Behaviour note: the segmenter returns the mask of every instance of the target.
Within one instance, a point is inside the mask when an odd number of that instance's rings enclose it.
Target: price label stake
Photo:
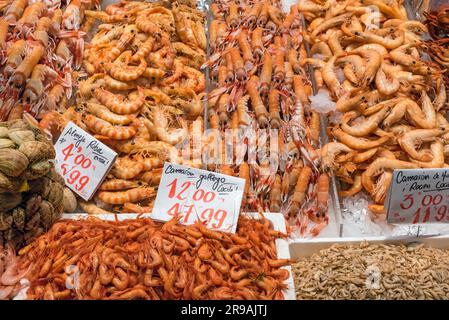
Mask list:
[[[389,223],[400,224],[442,223],[449,223],[449,169],[441,168],[436,169],[414,169],[394,170],[390,191],[385,203],[387,211],[387,220]]]
[[[210,229],[227,232],[235,233],[239,216],[245,181],[244,179],[238,178],[204,170],[197,169],[166,162],[164,168],[154,206],[152,218],[163,221],[171,220],[175,216],[180,217],[180,223],[188,225],[200,221],[204,223]]]
[[[96,139],[88,133],[73,123],[69,122],[60,136],[54,147],[56,151],[55,165],[56,171],[64,177],[66,185],[85,200],[89,200],[102,182],[114,162],[117,155],[114,151]]]

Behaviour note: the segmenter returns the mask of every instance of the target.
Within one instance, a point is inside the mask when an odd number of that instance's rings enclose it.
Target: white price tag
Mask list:
[[[117,155],[114,151],[102,143],[70,121],[60,136],[54,147],[56,151],[55,167],[58,172],[64,177],[66,185],[85,200],[89,200],[98,188],[114,162]]]
[[[385,202],[387,213],[387,219],[388,223],[403,224],[432,223],[449,223],[449,169],[441,168],[436,169],[414,169],[394,170],[390,191]]]
[[[152,218],[163,221],[171,220],[177,214],[180,218],[180,223],[188,225],[200,221],[205,223],[208,228],[216,230],[235,233],[237,225],[245,183],[244,179],[234,177],[212,172],[169,163],[164,164],[163,172],[153,210]]]

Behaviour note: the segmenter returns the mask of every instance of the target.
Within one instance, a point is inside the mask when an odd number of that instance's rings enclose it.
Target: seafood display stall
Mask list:
[[[0,299],[178,299],[250,299],[448,299],[447,237],[430,237],[449,232],[445,225],[391,225],[386,222],[384,205],[395,169],[448,168],[449,132],[447,93],[449,86],[448,16],[445,7],[438,3],[425,4],[417,11],[413,1],[387,0],[210,0],[112,1],[0,0],[0,122],[0,172]],[[241,178],[245,183],[236,234],[209,229],[200,218],[195,224],[183,225],[177,213],[166,223],[151,218],[165,162]],[[70,121],[117,154],[110,170],[87,201],[70,190],[58,174],[53,144]],[[432,285],[426,288],[422,279],[431,279]],[[424,248],[409,243],[424,242]]]

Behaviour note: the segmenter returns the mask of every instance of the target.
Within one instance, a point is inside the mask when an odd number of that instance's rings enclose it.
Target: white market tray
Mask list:
[[[404,244],[406,245],[414,243],[419,244],[423,244],[429,247],[441,249],[449,249],[449,236],[430,237],[397,237],[393,238],[389,237],[360,237],[313,239],[305,241],[301,241],[291,242],[289,245],[290,254],[292,259],[296,260],[302,258],[309,257],[321,250],[330,248],[333,244],[339,244],[356,245],[366,241],[371,244]]]
[[[84,219],[90,216],[93,216],[105,220],[118,220],[135,219],[137,216],[142,217],[150,218],[151,214],[140,214],[142,215],[134,214],[109,214],[91,215],[83,213],[75,213],[71,214],[63,214],[61,218],[64,219]],[[286,234],[286,226],[284,216],[279,213],[265,213],[265,217],[272,223],[274,231],[275,230]],[[287,269],[290,274],[289,278],[285,282],[287,287],[284,291],[284,296],[285,300],[296,300],[293,276],[291,266],[286,266],[282,269]],[[290,254],[288,241],[285,239],[275,239],[278,259],[290,259]],[[259,217],[257,213],[245,213],[249,216],[257,219]]]

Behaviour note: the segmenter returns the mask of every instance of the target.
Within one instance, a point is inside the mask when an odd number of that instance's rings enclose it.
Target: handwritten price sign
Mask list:
[[[153,211],[153,218],[158,220],[165,221],[171,220],[177,214],[180,218],[180,222],[187,225],[192,224],[198,221],[204,222],[208,228],[222,231],[235,233],[244,189],[245,180],[238,178],[204,170],[196,169],[174,164],[165,163]]]
[[[391,223],[402,224],[437,223],[449,223],[449,169],[422,169],[394,170],[392,183],[389,195],[385,203],[387,210],[387,221]]]
[[[114,151],[77,126],[70,121],[60,136],[55,145],[56,155],[55,163],[56,170],[64,177],[66,185],[85,200],[89,200],[103,180],[113,163],[117,155]]]

